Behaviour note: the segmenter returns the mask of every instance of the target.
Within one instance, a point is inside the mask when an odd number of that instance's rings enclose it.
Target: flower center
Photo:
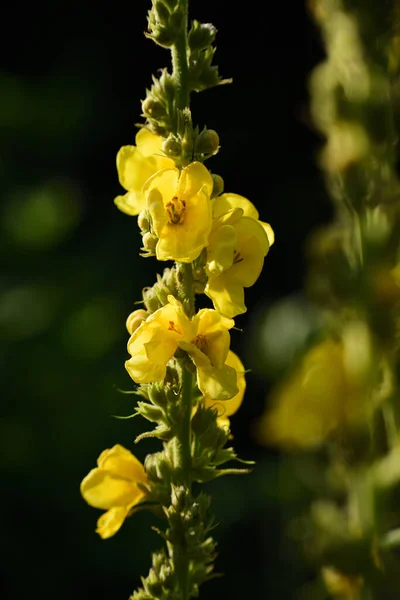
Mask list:
[[[233,260],[233,264],[236,264],[242,261],[243,261],[243,259],[240,254],[236,249],[234,252]]]
[[[193,341],[194,345],[202,352],[207,355],[208,345],[208,344],[206,336],[200,334],[196,336],[196,337]]]
[[[182,224],[184,220],[184,215],[186,208],[186,202],[182,199],[177,196],[174,196],[171,201],[167,203],[165,207],[168,217],[169,222],[172,224]]]
[[[177,330],[175,326],[175,322],[171,320],[171,321],[168,322],[168,331],[174,331],[176,333],[180,334],[179,330]]]

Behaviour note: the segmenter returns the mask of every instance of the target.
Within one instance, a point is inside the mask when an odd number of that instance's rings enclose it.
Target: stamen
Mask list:
[[[166,204],[165,206],[169,221],[172,224],[182,224],[184,220],[184,216],[186,208],[186,201],[182,199],[177,196],[174,196],[171,201]]]

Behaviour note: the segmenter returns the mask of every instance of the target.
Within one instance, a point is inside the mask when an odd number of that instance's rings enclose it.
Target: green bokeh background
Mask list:
[[[120,192],[114,160],[120,146],[134,142],[135,125],[140,119],[140,103],[152,73],[169,62],[169,54],[143,37],[148,2],[78,2],[74,0],[49,6],[43,2],[27,7],[7,5],[0,42],[0,261],[0,365],[3,397],[0,424],[1,502],[1,564],[4,598],[39,597],[43,600],[126,599],[150,567],[150,553],[162,543],[150,527],[156,517],[142,512],[129,520],[115,537],[104,542],[93,532],[100,512],[87,506],[79,495],[79,484],[103,449],[119,443],[133,449],[133,439],[147,424],[139,419],[119,420],[112,416],[132,414],[135,396],[121,394],[117,389],[132,390],[132,383],[124,369],[127,335],[124,322],[144,286],[151,284],[164,265],[138,257],[140,241],[135,220],[119,213],[111,201]],[[275,451],[257,446],[251,430],[262,411],[271,382],[282,372],[313,329],[313,315],[300,295],[304,274],[304,243],[310,231],[329,218],[330,208],[314,158],[319,142],[311,128],[307,105],[307,75],[322,55],[317,35],[302,3],[265,5],[258,2],[238,10],[222,2],[192,0],[191,16],[214,23],[219,30],[217,59],[223,77],[233,77],[234,84],[193,96],[193,120],[219,131],[222,151],[207,166],[224,177],[226,190],[246,195],[258,207],[262,219],[272,223],[277,237],[258,282],[247,294],[249,312],[238,319],[232,345],[252,371],[248,376],[248,390],[242,410],[231,420],[236,449],[242,458],[258,460],[254,472],[247,477],[227,478],[208,485],[219,526],[214,532],[220,546],[217,570],[226,576],[204,586],[202,598],[241,598],[255,591],[258,598],[293,598],[312,573],[300,556],[299,545],[287,535],[287,522],[305,505],[310,491],[298,478],[295,461],[285,462]],[[141,460],[158,445],[145,440],[133,451]],[[256,13],[262,5],[268,13],[266,20]]]

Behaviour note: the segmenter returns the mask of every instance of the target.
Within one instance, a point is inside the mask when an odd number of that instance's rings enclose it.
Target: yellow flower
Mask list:
[[[121,211],[131,216],[138,215],[145,207],[145,198],[142,189],[146,181],[159,170],[167,168],[173,168],[175,164],[173,160],[162,155],[161,149],[163,141],[161,137],[156,135],[145,128],[141,128],[136,136],[136,146],[123,146],[119,151],[117,155],[117,167],[120,184],[127,190],[127,194],[115,198],[114,202]]]
[[[213,211],[214,219],[207,249],[206,271],[208,276],[205,292],[212,300],[215,308],[223,314],[231,318],[247,311],[244,302],[244,288],[252,286],[258,278],[261,272],[265,257],[274,240],[272,228],[267,224],[263,224],[257,220],[258,214],[253,205],[243,197],[233,194],[224,194],[213,201]]]
[[[255,206],[246,198],[240,195],[232,193],[224,193],[213,200],[213,218],[216,219],[222,216],[233,209],[238,208],[243,210],[243,216],[257,220],[263,227],[267,235],[270,247],[272,246],[275,240],[275,234],[270,224],[265,222],[259,221],[259,214]]]
[[[98,520],[96,532],[104,539],[111,537],[119,530],[125,518],[134,512],[134,508],[145,498],[145,493],[137,484],[146,484],[147,478],[143,465],[136,459],[130,451],[118,444],[112,448],[103,451],[97,461],[98,467],[91,470],[81,483],[80,489],[83,497],[88,504],[96,508],[107,510]]]
[[[168,296],[169,303],[153,313],[135,331],[128,342],[128,351],[132,357],[124,363],[129,374],[134,381],[140,384],[163,380],[166,374],[166,366],[179,347],[190,355],[197,368],[197,384],[202,393],[214,399],[230,399],[238,392],[236,372],[234,368],[226,364],[230,341],[229,329],[234,326],[234,321],[224,317],[214,310],[208,309],[200,310],[191,320],[187,317],[181,304],[173,297]]]
[[[246,387],[245,372],[244,366],[238,356],[233,352],[230,349],[226,360],[226,364],[234,368],[237,374],[237,385],[239,390],[236,395],[222,403],[216,403],[213,399],[208,396],[204,396],[204,403],[207,408],[216,408],[218,411],[217,421],[220,427],[229,427],[230,423],[229,417],[236,413],[242,403]]]
[[[228,330],[234,326],[234,321],[223,316],[215,310],[209,309],[202,309],[194,316],[184,338],[178,342],[179,347],[188,352],[197,368],[197,385],[204,396],[208,396],[213,399],[228,400],[238,393],[237,378],[236,370],[226,362],[230,343],[230,335]]]
[[[358,322],[347,329],[341,341],[327,340],[310,349],[298,367],[284,384],[274,393],[272,410],[263,416],[257,427],[257,437],[261,443],[274,443],[287,449],[316,447],[325,441],[329,435],[342,427],[353,427],[365,422],[374,408],[374,401],[370,392],[376,373],[371,356],[371,348],[367,328]]]
[[[212,222],[212,211],[210,199],[213,186],[213,182],[209,172],[200,162],[194,162],[182,170],[179,176],[179,169],[166,169],[157,173],[147,181],[143,189],[146,197],[147,207],[151,215],[153,232],[159,238],[156,247],[156,255],[158,260],[172,260],[189,263],[196,259],[207,244]]]

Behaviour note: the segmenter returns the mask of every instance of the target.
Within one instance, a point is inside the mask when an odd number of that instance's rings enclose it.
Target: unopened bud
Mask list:
[[[143,309],[139,309],[132,312],[128,317],[126,321],[126,327],[129,334],[132,335],[136,330],[149,315],[149,313]]]
[[[155,119],[161,118],[166,116],[166,110],[162,103],[155,99],[151,96],[147,96],[142,102],[142,110],[144,115],[151,117]]]
[[[203,50],[209,46],[214,40],[217,31],[215,27],[211,24],[207,23],[203,24],[197,21],[193,21],[192,26],[189,32],[188,37],[188,45],[191,50]]]
[[[216,131],[209,129],[204,129],[199,135],[196,140],[195,147],[195,154],[204,155],[212,155],[217,153],[219,148],[219,137]]]
[[[222,177],[217,174],[212,174],[213,183],[213,187],[211,199],[223,193],[224,189],[224,181]]]
[[[150,229],[150,216],[148,210],[144,209],[139,213],[138,218],[138,225],[140,229],[143,233],[147,233]]]
[[[167,156],[174,157],[180,156],[182,152],[182,145],[180,141],[180,140],[175,137],[171,136],[170,136],[163,142],[162,146],[162,150]]]
[[[158,241],[158,237],[153,234],[154,233],[148,232],[143,235],[143,249],[149,252],[154,253]]]

